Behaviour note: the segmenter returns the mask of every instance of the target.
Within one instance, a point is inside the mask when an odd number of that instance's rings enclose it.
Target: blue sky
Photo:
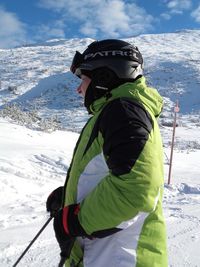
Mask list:
[[[122,38],[135,36],[141,34],[156,33],[173,32],[184,29],[200,29],[200,4],[199,0],[123,0],[0,0],[0,48],[7,48],[24,44],[38,42],[50,39],[59,38],[81,38],[88,37],[96,39],[111,38]]]

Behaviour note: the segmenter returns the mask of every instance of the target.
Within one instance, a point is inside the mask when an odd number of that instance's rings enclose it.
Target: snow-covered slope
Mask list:
[[[9,123],[4,119],[0,119],[0,145],[1,149],[0,158],[0,235],[0,266],[5,267],[12,266],[19,256],[46,221],[48,219],[48,215],[45,210],[45,202],[48,195],[55,188],[63,184],[72,153],[78,134],[65,131],[56,131],[52,133],[48,133],[32,130],[15,124]],[[200,185],[199,181],[200,149],[193,148],[188,147],[184,148],[185,141],[198,139],[200,133],[200,129],[189,129],[182,127],[177,127],[177,138],[183,136],[183,140],[179,142],[183,146],[175,149],[172,182],[172,186],[165,185],[164,198],[164,211],[166,219],[168,234],[169,258],[170,266],[175,267],[198,267],[200,262],[199,254],[200,238],[199,234],[200,228]],[[59,259],[59,249],[55,240],[51,222],[29,251],[21,261],[19,266],[32,267],[45,266],[43,267],[57,266]],[[168,160],[166,156],[165,161],[165,180],[167,180],[168,166]],[[169,156],[169,148],[165,148],[165,153]]]
[[[0,79],[1,83],[0,96],[0,107],[5,107],[5,105],[12,105],[17,103],[23,111],[31,111],[38,114],[39,118],[54,117],[59,121],[62,121],[61,128],[80,130],[81,125],[76,125],[77,116],[81,113],[86,113],[81,103],[82,103],[80,97],[77,97],[75,90],[78,80],[69,71],[70,64],[73,56],[76,50],[83,50],[93,39],[86,39],[82,40],[76,39],[71,39],[69,40],[52,40],[43,44],[36,45],[28,47],[21,47],[14,49],[4,50],[0,50]],[[72,114],[75,115],[72,121]],[[80,106],[80,111],[76,108]]]
[[[0,78],[1,82],[0,95],[0,106],[13,103],[22,103],[22,109],[37,111],[42,118],[46,116],[57,116],[57,119],[62,122],[62,127],[68,129],[72,129],[71,124],[72,123],[71,116],[73,114],[74,121],[73,126],[76,130],[80,130],[82,126],[76,120],[80,113],[86,115],[85,109],[83,108],[81,99],[76,94],[75,89],[79,80],[69,72],[71,60],[76,50],[83,51],[86,46],[93,40],[91,39],[72,39],[68,40],[52,40],[42,44],[6,50],[0,50]],[[154,35],[144,35],[126,40],[137,45],[140,49],[144,58],[145,73],[150,85],[155,86],[165,98],[166,102],[165,111],[171,107],[171,101],[179,100],[181,109],[181,113],[185,115],[192,112],[199,113],[200,105],[200,47],[199,43],[200,37],[200,31],[186,31],[177,33]]]
[[[71,60],[76,50],[82,51],[93,39],[72,39],[68,40],[53,40],[35,45],[6,50],[0,50],[0,205],[0,267],[10,267],[48,218],[45,209],[45,200],[51,190],[63,184],[73,150],[78,134],[69,131],[79,132],[88,117],[80,97],[76,94],[75,89],[79,81],[69,71]],[[168,34],[150,35],[144,35],[133,38],[126,39],[139,47],[144,57],[145,67],[145,75],[150,85],[157,88],[165,100],[165,107],[160,120],[160,124],[165,151],[165,182],[167,183],[173,115],[173,109],[174,101],[179,100],[181,111],[178,116],[176,132],[174,157],[172,173],[172,185],[165,185],[164,202],[164,211],[167,223],[169,254],[169,262],[171,267],[195,267],[200,266],[200,258],[198,250],[200,245],[200,170],[200,44],[200,31],[186,31]],[[57,266],[59,253],[50,222],[50,224],[18,266]]]

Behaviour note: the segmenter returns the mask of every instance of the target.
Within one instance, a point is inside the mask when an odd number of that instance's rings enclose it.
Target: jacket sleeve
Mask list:
[[[150,149],[154,149],[153,144],[150,140],[153,127],[153,122],[150,115],[141,104],[128,99],[116,99],[106,107],[100,120],[99,127],[103,140],[103,153],[110,172],[85,199],[81,204],[79,216],[80,223],[88,234],[118,227],[123,222],[131,219],[140,212],[148,212],[152,211],[155,205],[155,201],[158,194],[159,183],[151,179],[152,174],[151,163],[151,153]]]

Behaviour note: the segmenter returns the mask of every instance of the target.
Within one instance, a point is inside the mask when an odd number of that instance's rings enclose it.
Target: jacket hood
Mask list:
[[[92,114],[94,114],[99,111],[108,103],[114,99],[122,97],[128,97],[138,101],[139,102],[150,112],[157,118],[160,114],[162,110],[163,104],[163,100],[162,98],[156,89],[147,86],[145,77],[142,77],[140,78],[134,82],[129,83],[125,83],[114,89],[106,95],[100,98],[93,102],[90,106],[90,110]]]

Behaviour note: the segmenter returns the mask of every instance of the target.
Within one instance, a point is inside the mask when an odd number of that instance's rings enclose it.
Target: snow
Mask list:
[[[64,179],[78,134],[69,132],[56,131],[51,134],[27,129],[22,126],[6,122],[3,118],[0,121],[0,142],[1,146],[0,163],[0,186],[1,190],[0,201],[1,205],[0,220],[1,239],[0,244],[1,253],[0,256],[0,266],[10,266],[19,254],[23,251],[30,241],[48,218],[45,208],[45,202],[48,195],[55,188],[63,184]],[[38,241],[34,252],[34,246],[28,257],[25,257],[22,266],[29,266],[29,262],[34,259],[33,266],[41,266],[41,260],[47,266],[52,264],[52,260],[59,254],[54,238],[52,227],[49,226],[44,234]],[[47,256],[50,249],[53,250],[52,257]]]
[[[69,71],[71,59],[76,50],[82,51],[93,39],[79,39],[59,40],[54,39],[43,43],[6,50],[0,49],[0,197],[0,266],[5,267],[12,266],[29,243],[44,224],[49,218],[45,208],[46,199],[50,192],[64,183],[66,174],[79,133],[88,117],[81,98],[77,96],[75,91],[78,81]],[[185,31],[175,33],[155,35],[144,35],[128,39],[139,47],[145,59],[145,74],[150,84],[158,89],[165,101],[165,106],[159,122],[163,139],[164,149],[165,186],[163,204],[167,227],[169,259],[169,267],[195,267],[200,266],[200,257],[199,253],[200,241],[200,119],[200,63],[199,41],[200,31]],[[51,221],[44,231],[21,261],[18,266],[57,266],[59,261],[59,249],[55,239]],[[167,184],[169,166],[170,146],[172,137],[173,107],[177,99],[180,105],[180,113],[178,114],[173,159],[171,185]],[[12,86],[16,87],[12,92]]]

